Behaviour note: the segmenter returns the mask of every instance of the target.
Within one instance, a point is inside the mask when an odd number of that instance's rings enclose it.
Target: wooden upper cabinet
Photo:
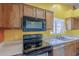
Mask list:
[[[79,17],[76,17],[75,19],[76,23],[75,23],[78,30],[79,28]]]
[[[20,6],[20,18],[22,22],[23,16],[23,4],[19,4]]]
[[[72,18],[66,18],[66,28],[67,30],[71,30],[73,27],[71,26],[75,23],[73,23],[74,19]]]
[[[20,5],[19,4],[15,4],[13,5],[12,6],[12,11],[11,9],[12,12],[10,14],[9,27],[12,28],[10,27],[15,28],[21,28],[21,24],[20,11]]]
[[[4,27],[3,26],[3,13],[2,4],[0,4],[0,28]]]
[[[78,17],[74,18],[70,17],[72,18],[67,18],[66,21],[66,26],[67,30],[75,30],[73,29],[78,30],[79,28],[79,18]]]
[[[45,10],[38,8],[36,8],[36,17],[38,18],[45,19]]]
[[[47,30],[52,30],[53,28],[53,13],[49,11],[46,11],[46,21],[47,23],[46,24]]]
[[[4,34],[3,30],[0,30],[0,43],[3,42],[4,38]]]
[[[23,4],[13,4],[7,3],[9,4],[5,3],[4,4],[0,4],[0,29],[1,27],[6,28],[21,28],[21,21],[24,15],[25,16],[36,17],[37,18],[46,19],[47,23],[46,27],[47,27],[48,30],[52,30],[53,26],[53,13],[49,11],[48,11],[38,8],[31,6]]]
[[[20,11],[20,4],[3,4],[3,14],[4,18],[3,16],[4,24],[4,28],[21,28],[21,24]]]
[[[66,18],[66,29],[69,30],[77,29],[77,23],[76,25],[77,21],[77,20],[74,19],[76,18]]]
[[[36,16],[35,13],[36,12],[34,7],[27,5],[24,4],[24,16],[36,17],[34,16]]]
[[[24,3],[24,16],[36,17],[37,18],[45,19],[45,10],[41,9],[42,8],[37,8],[32,6],[26,5]]]

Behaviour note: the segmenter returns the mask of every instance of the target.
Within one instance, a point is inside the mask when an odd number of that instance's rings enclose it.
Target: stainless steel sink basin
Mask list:
[[[62,39],[60,40],[67,41],[72,39]]]
[[[61,37],[57,39],[65,41],[72,40],[65,37]]]

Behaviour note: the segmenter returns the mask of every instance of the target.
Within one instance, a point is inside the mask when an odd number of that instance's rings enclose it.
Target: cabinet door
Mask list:
[[[76,48],[79,48],[79,40],[77,40],[76,43]]]
[[[21,24],[20,11],[20,5],[18,4],[4,4],[3,6],[4,10],[3,8],[4,12],[4,27],[7,28],[21,28]]]
[[[78,30],[79,28],[79,17],[75,18],[76,23],[75,23]]]
[[[3,26],[3,15],[2,4],[0,4],[0,28],[4,27]]]
[[[73,18],[74,20],[71,22],[73,23],[72,26],[73,28],[71,29],[79,29],[79,17]]]
[[[10,14],[9,27],[12,28],[21,28],[21,24],[20,11],[20,4],[11,4],[12,6],[11,5],[12,9]]]
[[[2,4],[3,12],[3,27],[6,28],[8,27],[9,20],[10,18],[10,14],[11,10],[9,9],[11,9],[11,5],[7,4]]]
[[[79,29],[79,17],[75,17],[77,18],[67,18],[67,22],[66,20],[67,24],[67,30],[75,30]]]
[[[0,30],[0,43],[3,42],[4,38],[4,34],[3,30]]]
[[[65,55],[68,56],[75,56],[76,54],[76,42],[68,42],[70,43],[66,43],[65,45],[65,49],[64,52],[65,50]]]
[[[76,43],[76,55],[79,55],[79,40],[77,40]]]
[[[71,56],[76,56],[76,44],[74,43],[75,44],[71,44]]]
[[[46,11],[46,21],[47,23],[46,24],[47,30],[52,30],[53,28],[53,13],[52,12]]]
[[[20,6],[20,17],[22,23],[23,17],[23,4],[19,4]],[[22,24],[23,23],[19,24],[22,25]]]
[[[35,13],[35,8],[31,6],[27,5],[24,5],[24,16],[36,17],[34,16],[36,16]]]
[[[45,10],[38,8],[36,10],[36,17],[38,18],[45,19]]]
[[[66,28],[67,30],[71,30],[71,19],[67,19],[66,22]]]
[[[72,24],[73,28],[74,29],[78,29],[78,19],[75,18],[73,22],[73,26]]]
[[[70,30],[77,29],[77,27],[75,19],[70,17],[71,18],[66,18],[66,26],[67,30]]]

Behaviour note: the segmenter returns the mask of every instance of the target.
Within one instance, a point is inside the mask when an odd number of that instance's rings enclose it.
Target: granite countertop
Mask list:
[[[23,41],[21,40],[16,40],[14,41],[5,41],[2,43],[0,43],[0,56],[6,56],[11,55],[22,54],[23,52]],[[52,37],[47,37],[43,38],[43,40],[44,42],[42,47],[45,46],[51,45],[52,46],[60,45],[63,44],[77,40],[79,40],[79,36],[64,36],[68,39],[70,40],[64,40],[66,41],[62,40],[56,39]],[[42,48],[41,47],[38,47],[40,48],[36,48],[38,49]],[[34,49],[33,47],[31,50]]]
[[[0,45],[1,45],[0,48],[0,56],[6,56],[18,54],[22,53],[23,49],[22,51],[23,47],[22,44],[23,46],[22,40],[16,40],[14,41],[5,41],[1,44]]]
[[[43,39],[43,40],[53,46],[64,44],[70,42],[77,40],[79,40],[79,36],[63,36],[68,40],[58,39],[51,37],[47,37]]]
[[[4,41],[4,42],[0,44],[0,56],[7,56],[14,55],[23,54],[23,41],[21,40],[15,40],[11,41]],[[51,45],[45,42],[44,41],[42,46],[37,48],[33,48],[29,50],[26,51],[30,51],[35,49],[39,49],[43,47],[49,46]]]

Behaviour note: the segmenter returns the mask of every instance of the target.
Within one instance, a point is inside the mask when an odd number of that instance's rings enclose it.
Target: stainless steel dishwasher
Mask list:
[[[63,45],[54,46],[53,49],[53,56],[64,56],[64,45],[62,44]]]

